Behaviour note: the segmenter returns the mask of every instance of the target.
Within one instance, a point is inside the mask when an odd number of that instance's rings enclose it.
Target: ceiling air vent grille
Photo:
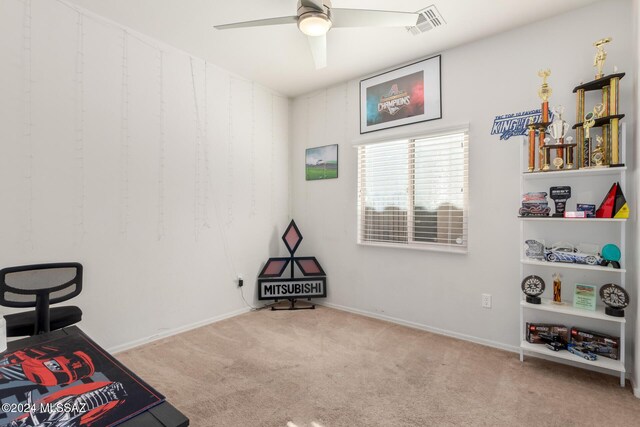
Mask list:
[[[418,35],[426,32],[435,28],[441,27],[446,24],[446,23],[437,9],[435,5],[431,5],[426,8],[415,13],[419,14],[418,20],[416,26],[408,27],[406,28],[410,33],[414,35]]]

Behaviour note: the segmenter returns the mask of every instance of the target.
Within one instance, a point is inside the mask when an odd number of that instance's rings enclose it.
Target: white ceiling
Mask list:
[[[507,30],[595,2],[596,0],[338,0],[332,0],[333,8],[355,8],[415,12],[432,4],[436,5],[447,25],[414,37],[403,28],[335,28],[328,33],[328,65],[326,69],[316,70],[305,38],[294,25],[287,25],[220,31],[213,29],[213,25],[273,17],[295,15],[297,0],[247,0],[237,1],[215,0],[69,0],[75,4],[155,38],[273,89],[285,95],[292,97],[436,53],[461,44]]]

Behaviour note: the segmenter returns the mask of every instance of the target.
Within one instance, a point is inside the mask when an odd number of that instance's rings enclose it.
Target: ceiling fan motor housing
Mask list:
[[[303,5],[302,0],[298,2],[298,18],[297,25],[300,30],[307,35],[312,36],[320,36],[325,34],[332,26],[330,9],[331,5],[330,0],[325,0],[321,10],[308,4],[308,3]]]
[[[310,13],[315,14],[322,14],[326,16],[326,17],[330,19],[330,9],[332,6],[330,0],[324,0],[322,9],[319,9],[308,4],[303,5],[301,0],[299,0],[298,3],[297,13],[299,20],[303,16]]]

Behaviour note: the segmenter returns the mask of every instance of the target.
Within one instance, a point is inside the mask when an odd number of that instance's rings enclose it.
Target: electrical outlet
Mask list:
[[[490,309],[492,306],[492,298],[491,294],[482,294],[482,307]]]
[[[242,275],[238,275],[237,278],[237,285],[238,287],[242,287],[243,285],[243,279]]]

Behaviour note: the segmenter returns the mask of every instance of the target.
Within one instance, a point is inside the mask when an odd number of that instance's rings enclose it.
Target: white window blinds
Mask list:
[[[464,129],[437,135],[358,146],[358,242],[362,244],[388,245],[458,252],[467,252],[468,181],[468,130]]]

